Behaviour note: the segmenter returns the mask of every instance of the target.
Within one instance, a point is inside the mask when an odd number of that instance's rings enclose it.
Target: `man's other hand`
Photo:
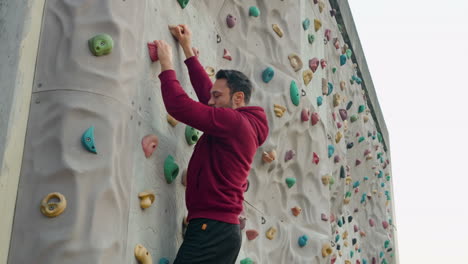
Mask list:
[[[161,65],[161,71],[170,70],[168,69],[173,69],[173,61],[172,48],[166,41],[162,40],[155,40],[154,42],[157,46],[158,57]]]

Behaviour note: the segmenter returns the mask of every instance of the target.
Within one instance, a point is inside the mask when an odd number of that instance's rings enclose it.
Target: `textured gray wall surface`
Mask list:
[[[249,257],[256,263],[329,263],[334,259],[336,263],[373,261],[395,263],[394,238],[391,167],[363,88],[355,78],[359,70],[349,57],[344,65],[339,64],[345,42],[328,2],[265,0],[191,1],[183,10],[177,1],[95,1],[89,0],[71,1],[47,0],[46,6],[17,202],[9,258],[10,263],[137,263],[132,251],[138,243],[146,246],[156,263],[163,256],[172,262],[182,241],[182,221],[186,213],[182,172],[188,164],[193,148],[184,141],[185,124],[180,123],[173,128],[166,120],[167,115],[160,95],[159,64],[149,61],[146,43],[155,39],[164,39],[173,45],[175,66],[178,77],[187,94],[196,100],[184,63],[184,54],[167,29],[168,24],[188,24],[194,33],[193,45],[199,49],[201,64],[217,69],[229,68],[243,71],[254,83],[254,92],[251,104],[262,106],[266,111],[270,129],[268,139],[258,151],[249,176],[250,188],[245,194],[243,244],[238,261]],[[39,210],[40,201],[50,192],[61,192],[67,199],[67,209],[59,217],[47,218]],[[87,40],[99,33],[109,34],[114,40],[113,52],[96,58],[88,51]],[[171,154],[181,169],[178,178],[171,185],[165,181],[163,172],[164,160]],[[151,157],[145,159],[140,140],[147,134],[156,134],[159,138],[159,145]],[[94,126],[97,154],[87,152],[80,142],[81,136],[90,126]],[[303,76],[312,58],[327,60],[327,65],[318,65],[310,83],[304,83]],[[138,193],[146,190],[154,192],[156,197],[154,204],[145,210],[140,208]],[[296,83],[302,96],[298,107],[291,101],[290,88],[292,80]],[[287,57],[296,53],[304,65],[297,72],[292,68]],[[270,66],[276,71],[273,79],[266,84],[262,79],[262,71]],[[262,153],[272,150],[278,153],[275,161],[267,163],[262,162]],[[313,113],[321,117],[317,124],[300,119],[304,111],[310,120]],[[237,24],[231,29],[226,24],[226,17],[230,14],[237,18]],[[246,238],[245,230],[256,230],[260,235],[251,241]],[[286,107],[283,116],[276,116],[274,109],[275,104]],[[258,6],[260,17],[249,16],[250,6]],[[332,253],[326,257],[321,254],[325,244],[331,244]],[[268,239],[265,234],[271,228],[278,230],[273,239]],[[273,31],[272,24],[277,24],[283,31],[282,38]],[[307,245],[301,247],[297,241],[304,235],[308,237]],[[303,211],[295,217],[290,210],[299,206]],[[223,59],[224,49],[230,52],[232,60]],[[295,177],[296,183],[289,188],[285,181]],[[320,20],[321,26],[315,30],[313,20]],[[347,117],[340,116],[340,109],[347,109]],[[305,19],[310,19],[310,27],[302,27]],[[310,33],[316,38],[311,44],[307,39]],[[295,152],[291,159],[285,159],[290,151]],[[324,103],[318,104],[318,97],[322,97]],[[314,163],[314,154],[320,158]]]

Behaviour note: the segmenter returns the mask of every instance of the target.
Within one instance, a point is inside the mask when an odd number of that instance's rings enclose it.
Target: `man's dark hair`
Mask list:
[[[216,79],[226,79],[227,81],[227,85],[230,89],[230,95],[232,96],[234,93],[239,92],[243,92],[244,94],[244,100],[246,105],[250,104],[249,103],[252,91],[252,84],[251,82],[246,75],[239,71],[235,70],[219,70],[216,75]]]

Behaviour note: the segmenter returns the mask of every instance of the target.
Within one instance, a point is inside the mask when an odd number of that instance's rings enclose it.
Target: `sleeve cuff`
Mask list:
[[[166,70],[162,72],[161,72],[158,77],[159,77],[160,81],[163,82],[171,80],[177,80],[176,73],[174,70]]]
[[[199,62],[197,56],[195,56],[197,55],[193,56],[185,60],[184,63],[188,66],[186,67],[190,67],[195,64],[199,64]]]

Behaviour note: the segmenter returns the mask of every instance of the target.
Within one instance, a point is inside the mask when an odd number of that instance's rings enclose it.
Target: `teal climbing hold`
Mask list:
[[[93,55],[98,56],[109,54],[112,50],[114,43],[110,35],[106,34],[99,34],[88,40],[88,45],[90,50]]]
[[[303,21],[302,25],[304,30],[307,30],[309,28],[310,24],[310,20],[307,18]]]
[[[350,119],[352,123],[353,122],[354,122],[358,120],[358,116],[356,115],[352,115]]]
[[[366,175],[364,178],[364,181],[370,180],[369,179]]]
[[[380,159],[383,154],[384,153],[381,152],[377,153],[377,159]]]
[[[180,5],[183,10],[187,5],[189,1],[190,0],[178,0],[178,2]]]
[[[385,259],[383,259],[381,263],[382,264],[388,264],[387,260]]]
[[[354,80],[350,79],[350,84],[354,84]]]
[[[328,91],[327,95],[330,95],[333,91],[334,88],[332,83],[330,82],[328,82]]]
[[[286,178],[286,183],[289,189],[290,188],[296,183],[296,178],[288,177],[290,178]]]
[[[352,259],[354,255],[354,251],[350,251],[350,256]]]
[[[251,6],[249,9],[249,15],[254,17],[258,17],[260,14],[260,9],[259,11],[258,7],[254,6]]]
[[[317,105],[320,106],[322,105],[323,101],[323,97],[322,96],[318,96],[317,99]]]
[[[349,110],[352,106],[353,102],[351,101],[349,101],[347,105],[346,110]]]
[[[272,67],[268,67],[263,71],[262,76],[262,78],[265,83],[267,83],[271,81],[271,80],[274,76],[274,71]]]
[[[380,258],[383,258],[384,256],[384,252],[382,250],[380,253]]]
[[[240,263],[241,264],[254,264],[254,261],[250,258],[245,258],[241,260]]]
[[[346,56],[349,60],[352,56],[352,50],[351,49],[347,49],[346,52]]]
[[[165,178],[168,184],[171,184],[178,175],[179,171],[179,166],[175,163],[174,158],[170,155],[169,154],[164,163],[164,172]]]
[[[310,44],[314,44],[313,43],[315,39],[315,36],[312,34],[308,34],[308,41]]]
[[[328,145],[328,158],[331,158],[333,156],[335,149],[336,148],[332,145]]]
[[[340,236],[338,233],[335,237],[335,243],[339,241],[340,240]],[[340,221],[339,219],[338,224],[341,228],[342,224],[341,219]]]
[[[366,137],[362,136],[358,139],[359,144],[360,143],[366,139],[364,138]]]
[[[333,67],[332,70],[333,73],[336,73],[337,69],[336,67]]]
[[[201,132],[198,130],[194,128],[187,125],[185,131],[185,137],[188,144],[188,145],[192,145],[196,143],[197,143],[198,139],[199,140]]]
[[[340,178],[345,178],[346,176],[345,170],[344,166],[341,166],[340,171]]]
[[[365,259],[363,259],[362,262],[362,264],[367,264],[367,260]]]
[[[296,82],[293,80],[292,79],[290,86],[290,94],[292,102],[295,106],[298,106],[300,101],[300,96]]]
[[[365,105],[360,105],[358,109],[358,113],[362,113],[365,109]]]
[[[384,174],[382,170],[379,170],[378,178],[383,178]]]
[[[367,194],[365,193],[363,193],[361,197],[361,201],[360,202],[361,204],[366,202],[366,200]]]
[[[162,258],[159,260],[159,264],[168,264],[171,262],[166,258]]]
[[[94,130],[94,126],[92,126],[89,128],[83,133],[81,141],[82,141],[82,144],[86,150],[95,154],[97,154],[96,146],[95,145]]]
[[[381,144],[383,140],[381,133],[379,131],[377,134],[378,140]]]
[[[390,181],[391,178],[390,175],[387,175],[386,178],[387,181]]]
[[[383,181],[381,184],[382,189],[383,188],[385,187],[385,183]]]
[[[340,56],[340,64],[341,66],[345,65],[347,60],[346,55],[345,56],[344,54]]]
[[[356,188],[360,186],[360,181],[357,181],[353,183],[353,188]]]
[[[308,240],[308,236],[306,235],[302,235],[304,236],[299,237],[298,242],[299,246],[302,247],[306,246]]]

